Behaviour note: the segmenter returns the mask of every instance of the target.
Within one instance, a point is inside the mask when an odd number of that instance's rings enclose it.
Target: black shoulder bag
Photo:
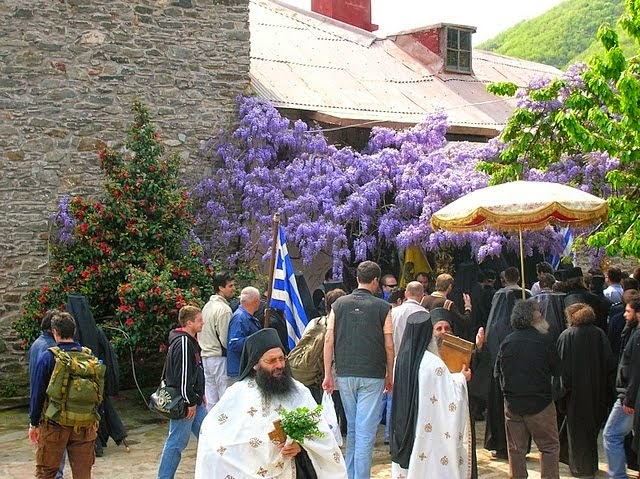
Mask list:
[[[171,345],[163,368],[160,385],[154,393],[149,397],[149,406],[150,410],[166,419],[182,419],[186,417],[187,413],[187,406],[186,402],[180,393],[178,388],[167,386],[165,377],[167,366],[170,357]]]

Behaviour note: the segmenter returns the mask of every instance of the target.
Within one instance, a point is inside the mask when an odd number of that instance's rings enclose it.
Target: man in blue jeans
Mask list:
[[[329,393],[333,393],[334,385],[331,369],[335,351],[336,381],[347,419],[346,467],[349,479],[370,479],[373,448],[380,419],[381,402],[384,391],[391,391],[393,383],[393,365],[394,355],[392,322],[389,303],[373,295],[379,290],[380,267],[373,261],[364,261],[357,268],[358,287],[354,292],[335,301],[328,317],[324,349],[324,364],[325,376],[322,388]]]
[[[624,439],[633,430],[634,408],[640,382],[640,332],[637,328],[632,334],[628,341],[621,358],[617,373],[616,386],[618,397],[610,413],[603,432],[603,443],[608,465],[608,476],[613,479],[624,479],[628,478],[626,470],[626,456],[624,446]],[[624,316],[627,323],[640,319],[640,299],[635,298],[626,304]]]
[[[200,309],[193,306],[184,306],[179,310],[178,320],[180,327],[173,330],[169,333],[169,344],[166,373],[166,385],[179,389],[188,407],[186,418],[169,421],[169,434],[165,443],[161,458],[158,474],[158,479],[173,479],[181,459],[181,454],[188,444],[191,432],[198,439],[201,425],[207,413],[206,409],[204,372],[200,355],[200,348],[195,336],[201,331],[204,323]]]

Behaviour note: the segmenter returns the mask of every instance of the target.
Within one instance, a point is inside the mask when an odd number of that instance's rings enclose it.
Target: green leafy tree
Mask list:
[[[173,155],[165,156],[163,146],[151,120],[147,107],[136,101],[133,105],[134,121],[129,130],[126,147],[120,151],[105,149],[99,153],[101,168],[105,174],[103,202],[79,197],[63,199],[54,221],[56,227],[51,242],[53,281],[27,294],[21,319],[14,323],[14,328],[27,346],[37,335],[42,314],[50,308],[64,308],[67,294],[73,292],[84,294],[92,307],[94,316],[112,332],[119,331],[113,338],[119,348],[130,347],[143,352],[152,352],[162,348],[170,328],[176,324],[177,312],[184,304],[201,304],[211,293],[211,277],[217,265],[216,261],[205,260],[199,240],[192,232],[194,222],[190,197],[179,181],[179,156]]]
[[[640,183],[640,62],[637,55],[627,60],[620,46],[617,33],[609,25],[603,24],[598,31],[597,37],[604,47],[604,54],[592,56],[587,66],[572,66],[562,78],[536,85],[525,92],[519,92],[520,103],[510,119],[501,137],[505,147],[496,161],[481,163],[480,169],[490,174],[492,184],[523,178],[532,169],[545,170],[571,160],[585,169],[594,166],[588,160],[595,155],[606,155],[619,159],[619,167],[607,174],[610,210],[609,221],[589,238],[588,245],[595,247],[605,247],[609,256],[618,253],[640,257],[640,192],[638,188]],[[640,37],[640,0],[625,0],[626,11],[617,22],[636,42],[636,54]],[[513,95],[517,88],[512,84],[495,84],[489,87],[494,94]]]

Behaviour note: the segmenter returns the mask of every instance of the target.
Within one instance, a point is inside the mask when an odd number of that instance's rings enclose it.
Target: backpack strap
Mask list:
[[[161,374],[161,378],[160,382],[166,381],[166,376],[167,364],[168,364],[171,352],[171,349],[176,341],[180,339],[180,337],[176,338],[174,338],[169,344],[168,348],[167,349],[167,353],[163,367],[162,373]]]
[[[59,405],[61,409],[60,411],[61,417],[65,421],[67,416],[66,399],[68,395],[69,375],[70,377],[68,366],[71,362],[71,358],[69,354],[61,349],[59,346],[54,346],[49,348],[55,358],[54,374],[60,374],[63,370],[65,375],[60,392],[61,396],[61,400]],[[60,367],[57,365],[63,365]]]

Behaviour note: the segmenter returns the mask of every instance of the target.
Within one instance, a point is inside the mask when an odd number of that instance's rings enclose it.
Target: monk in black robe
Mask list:
[[[541,313],[549,325],[549,333],[555,342],[560,335],[566,328],[565,311],[565,293],[550,291],[552,290],[542,290],[540,293],[532,297],[539,305]]]
[[[557,403],[559,411],[565,414],[560,431],[561,450],[560,457],[561,462],[568,464],[574,477],[593,477],[598,469],[597,436],[607,418],[615,393],[613,380],[616,363],[608,339],[602,330],[595,325],[596,315],[589,305],[582,303],[576,303],[565,309],[569,326],[560,336],[557,342],[558,352],[562,362],[561,390],[564,395]]]
[[[611,303],[604,295],[599,296],[589,291],[586,287],[581,267],[573,267],[565,271],[565,283],[567,290],[565,300],[565,307],[578,303],[583,303],[591,306],[596,315],[595,324],[606,333],[607,331],[607,320]]]
[[[495,365],[501,342],[513,331],[510,318],[515,302],[523,297],[522,290],[518,285],[520,274],[518,268],[510,267],[504,271],[505,286],[496,292],[493,299],[486,330],[486,344],[491,355],[492,372]],[[488,390],[485,438],[484,448],[495,452],[496,457],[504,459],[508,458],[505,428],[504,407],[504,397],[498,379],[490,373]],[[526,297],[530,295],[525,292]]]

